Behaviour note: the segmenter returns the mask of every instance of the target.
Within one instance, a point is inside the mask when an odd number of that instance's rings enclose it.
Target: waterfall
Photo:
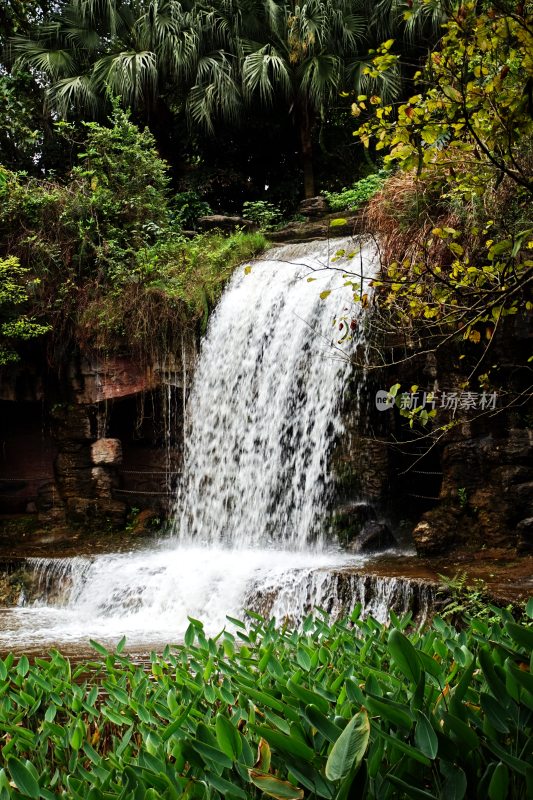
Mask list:
[[[213,317],[202,348],[190,399],[183,479],[176,506],[175,534],[182,543],[226,544],[237,548],[276,545],[300,550],[323,547],[325,539],[324,518],[332,483],[327,460],[335,439],[342,434],[342,397],[351,368],[350,351],[362,331],[356,323],[357,307],[353,302],[353,288],[344,284],[343,271],[354,270],[354,263],[346,257],[354,241],[339,240],[278,248],[250,268],[237,270]],[[363,247],[355,264],[364,285],[371,273],[374,253],[370,247]],[[354,328],[345,344],[340,343],[347,325]]]
[[[317,603],[337,615],[362,602],[364,609],[384,619],[391,606],[403,610],[413,603],[416,592],[394,577],[370,579],[365,573],[368,557],[341,552],[328,531],[328,508],[334,486],[328,460],[336,440],[343,435],[342,409],[344,392],[352,369],[350,353],[363,336],[362,319],[352,298],[356,290],[344,273],[360,272],[356,291],[364,290],[372,269],[374,251],[365,245],[352,259],[353,239],[278,247],[256,262],[237,269],[211,319],[201,350],[188,405],[183,476],[176,498],[172,537],[134,552],[60,559],[38,559],[29,564],[34,575],[18,609],[0,624],[0,643],[80,641],[90,636],[107,642],[126,634],[132,641],[151,643],[180,639],[191,615],[204,621],[208,631],[216,632],[224,626],[227,614],[239,617],[247,607],[298,623]]]

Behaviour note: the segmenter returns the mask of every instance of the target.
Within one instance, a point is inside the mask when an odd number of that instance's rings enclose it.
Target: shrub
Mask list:
[[[243,216],[247,219],[258,224],[261,229],[267,230],[274,227],[282,221],[282,214],[279,208],[273,204],[267,201],[258,200],[256,201],[247,201],[243,203]]]
[[[52,361],[56,344],[60,355],[70,348],[117,350],[125,345],[143,355],[156,358],[176,346],[184,326],[206,325],[208,313],[236,265],[253,257],[266,246],[261,234],[239,234],[226,238],[213,234],[199,236],[192,240],[184,238],[179,229],[208,208],[194,191],[176,196],[174,216],[168,201],[168,182],[165,163],[158,157],[151,134],[137,129],[126,113],[116,108],[107,128],[94,123],[86,124],[87,138],[80,162],[65,184],[33,179],[1,169],[0,174],[0,258],[16,259],[19,270],[35,288],[28,303],[29,313],[45,323],[53,319],[50,356]],[[20,327],[0,330],[6,339],[8,333],[22,337]],[[40,332],[27,317],[24,334]],[[63,126],[69,136],[71,127]]]
[[[171,216],[176,223],[181,229],[192,230],[196,230],[198,218],[212,213],[211,208],[207,202],[201,198],[199,194],[193,190],[188,190],[174,195],[171,202]]]
[[[350,188],[346,188],[339,192],[333,192],[323,191],[329,206],[332,211],[357,210],[378,192],[382,188],[389,173],[383,169],[377,172],[359,180]]]

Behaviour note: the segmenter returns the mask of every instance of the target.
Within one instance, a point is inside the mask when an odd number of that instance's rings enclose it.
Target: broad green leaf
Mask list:
[[[505,625],[505,629],[514,640],[522,647],[530,651],[530,653],[533,649],[533,628],[528,627],[514,623],[509,622]]]
[[[311,748],[298,738],[294,736],[288,736],[278,731],[273,730],[264,726],[258,726],[256,729],[259,735],[263,737],[270,745],[280,752],[295,756],[309,762],[313,760],[315,753]]]
[[[443,719],[446,727],[453,733],[459,747],[466,750],[476,750],[479,746],[479,738],[474,730],[468,725],[456,716],[446,712],[443,715]]]
[[[301,668],[308,672],[311,668],[311,660],[308,654],[304,648],[298,647],[296,653],[296,659],[298,663]]]
[[[438,741],[437,736],[432,726],[430,721],[424,713],[419,711],[417,715],[417,721],[415,731],[415,743],[422,753],[431,759],[435,759],[438,749]]]
[[[417,652],[407,637],[394,627],[390,632],[388,642],[389,650],[394,661],[400,670],[409,680],[413,691],[419,682],[421,669],[419,656]]]
[[[304,796],[304,791],[287,782],[268,774],[263,773],[250,768],[249,773],[250,779],[255,786],[262,790],[265,794],[278,800],[302,800]]]
[[[505,708],[491,695],[487,693],[481,692],[479,696],[481,707],[485,713],[490,723],[495,730],[500,733],[508,734],[510,730],[509,727],[507,714]]]
[[[367,694],[365,701],[365,706],[372,716],[378,715],[397,726],[402,727],[408,730],[412,727],[413,718],[408,706],[406,704],[402,705],[389,701],[385,698],[378,698]]]
[[[416,748],[397,738],[387,733],[378,725],[372,723],[371,727],[376,735],[384,739],[387,743],[393,747],[395,747],[416,761],[430,767],[431,761]]]
[[[7,764],[9,771],[16,786],[23,795],[34,800],[38,800],[40,793],[40,788],[37,781],[27,766],[22,761],[15,757],[12,757],[7,760]]]
[[[220,766],[231,768],[233,762],[223,751],[218,748],[197,739],[192,738],[190,741],[192,746],[202,757],[206,762],[210,762],[222,765]]]
[[[89,642],[92,648],[98,652],[101,656],[106,657],[107,657],[109,653],[108,652],[106,648],[94,640],[90,639]]]
[[[487,747],[504,763],[519,774],[526,777],[530,765],[525,761],[514,756],[503,747],[492,741],[487,741]]]
[[[339,737],[342,732],[340,728],[336,725],[314,705],[308,705],[306,709],[306,715],[309,721],[329,742],[334,743]]]
[[[357,714],[351,719],[334,744],[326,762],[325,773],[328,780],[337,781],[344,779],[352,769],[356,768],[361,762],[368,746],[370,731],[369,721],[366,712],[362,711]]]
[[[327,713],[329,710],[329,703],[323,696],[302,686],[291,678],[286,685],[290,692],[307,705],[311,704],[317,706],[323,713]]]
[[[504,764],[500,762],[496,766],[492,775],[488,790],[489,800],[504,800],[508,797],[509,777],[508,769]]]
[[[242,752],[242,745],[238,730],[228,719],[221,714],[217,714],[215,728],[216,726],[216,738],[219,746],[230,759],[237,760]]]
[[[231,783],[225,779],[208,771],[205,774],[206,781],[211,785],[219,792],[220,792],[223,798],[228,797],[236,797],[241,799],[239,800],[246,800],[249,796],[244,790],[235,784]]]

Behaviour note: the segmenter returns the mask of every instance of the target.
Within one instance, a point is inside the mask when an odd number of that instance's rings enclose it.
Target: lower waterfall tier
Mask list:
[[[336,618],[348,613],[360,602],[363,612],[385,622],[391,609],[399,613],[410,610],[422,621],[434,603],[435,585],[429,581],[396,577],[381,577],[370,573],[379,561],[334,551],[321,554],[262,549],[239,550],[185,546],[169,549],[168,545],[155,550],[101,556],[48,559],[26,559],[24,563],[24,585],[17,606],[0,614],[0,651],[11,647],[42,646],[85,642],[91,638],[111,644],[126,635],[130,644],[148,646],[181,639],[188,624],[188,616],[203,620],[209,634],[217,634],[227,623],[226,615],[243,617],[247,609],[297,626],[317,606]],[[398,558],[399,552],[391,551],[380,558]]]

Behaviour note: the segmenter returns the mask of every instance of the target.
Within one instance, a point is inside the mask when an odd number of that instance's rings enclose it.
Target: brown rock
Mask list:
[[[67,499],[67,509],[69,521],[75,524],[86,526],[90,529],[94,529],[109,524],[118,527],[124,526],[126,514],[126,507],[124,503],[110,499],[89,499],[85,497],[73,497]]]
[[[119,465],[122,461],[122,446],[119,439],[106,438],[102,438],[95,441],[91,446],[91,459],[93,464],[98,465]]]
[[[522,520],[517,526],[516,530],[518,537],[517,545],[519,552],[523,553],[533,551],[533,517],[529,517]]]
[[[113,488],[117,488],[119,483],[118,477],[114,470],[110,470],[103,466],[97,466],[92,468],[91,472],[94,489],[94,493],[97,498],[111,498],[111,493]]]
[[[256,230],[258,226],[255,223],[240,216],[230,216],[219,214],[204,216],[198,218],[198,226],[203,230],[208,230],[219,229],[225,231],[233,231],[238,228],[243,228],[246,230]]]
[[[85,442],[94,439],[92,431],[90,412],[88,408],[80,405],[61,405],[52,408],[52,417],[54,424],[56,441],[61,442],[67,440],[70,442]]]
[[[327,203],[324,197],[320,196],[306,199],[301,202],[298,209],[300,214],[310,217],[315,217],[323,215],[327,213],[328,209]]]
[[[433,556],[449,552],[450,548],[459,542],[464,543],[464,535],[459,524],[459,513],[452,509],[446,509],[438,508],[426,513],[413,530],[413,538],[418,555]]]
[[[91,464],[91,452],[89,447],[82,447],[72,452],[68,450],[62,450],[58,454],[55,461],[55,468],[58,476],[67,476],[76,470],[88,468]]]

